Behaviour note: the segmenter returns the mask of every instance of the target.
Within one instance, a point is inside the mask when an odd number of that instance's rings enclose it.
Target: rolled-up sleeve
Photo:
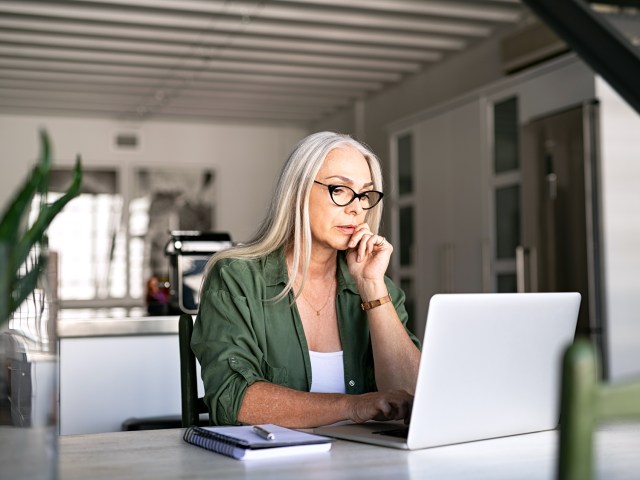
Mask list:
[[[237,279],[222,266],[216,265],[211,272],[202,292],[200,307],[194,326],[191,346],[200,363],[205,390],[205,403],[209,406],[211,422],[218,425],[231,425],[238,424],[237,415],[248,386],[258,381],[266,380],[262,372],[262,355],[252,316],[260,313],[252,310],[251,299],[239,294]]]

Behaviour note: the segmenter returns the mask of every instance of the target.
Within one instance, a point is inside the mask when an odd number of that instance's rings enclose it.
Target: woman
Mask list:
[[[420,355],[417,339],[405,328],[407,319],[403,292],[384,276],[393,248],[385,238],[376,234],[381,216],[381,168],[375,155],[351,137],[323,131],[306,137],[298,144],[283,168],[268,215],[254,240],[243,246],[222,251],[212,257],[202,290],[200,308],[194,327],[192,347],[200,363],[212,424],[273,423],[298,429],[346,421],[409,419]]]

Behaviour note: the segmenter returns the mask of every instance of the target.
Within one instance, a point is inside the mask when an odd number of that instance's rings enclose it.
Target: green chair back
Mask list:
[[[563,362],[563,372],[559,434],[558,479],[563,480],[588,480],[593,478],[593,433],[597,422],[619,418],[640,418],[640,380],[615,384],[605,384],[599,380],[599,360],[592,344],[587,339],[577,339],[566,351]]]
[[[191,314],[182,314],[179,319],[179,339],[180,361],[181,385],[182,413],[182,427],[187,427],[201,424],[200,418],[200,414],[209,412],[202,397],[198,398],[196,367],[196,359],[190,345],[193,329],[193,319]]]

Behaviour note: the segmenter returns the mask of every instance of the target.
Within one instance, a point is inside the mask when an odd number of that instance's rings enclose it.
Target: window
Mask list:
[[[494,291],[507,293],[516,291],[516,264],[515,260],[516,248],[521,242],[521,185],[519,141],[518,98],[512,97],[493,104],[493,193],[494,215],[494,250],[493,254],[494,276]]]
[[[513,97],[494,105],[494,170],[496,174],[509,171],[516,170],[519,168],[519,144],[518,107],[517,98]]]
[[[169,278],[169,264],[163,249],[170,238],[169,230],[190,230],[211,231],[213,221],[213,172],[204,169],[146,168],[132,168],[125,177],[132,178],[131,187],[123,184],[121,170],[84,167],[82,192],[53,220],[48,231],[50,249],[59,253],[59,297],[63,307],[86,307],[143,306],[146,280],[152,275]],[[72,177],[72,169],[56,168],[51,173],[48,202],[54,201],[68,188]]]
[[[413,193],[413,138],[411,134],[407,134],[398,138],[397,143],[397,154],[398,172],[397,176],[398,180],[398,189],[399,195],[405,195]]]
[[[399,230],[400,236],[399,240],[400,250],[400,265],[403,267],[409,267],[413,265],[414,261],[414,208],[412,204],[399,208]]]
[[[415,317],[416,313],[415,298],[416,283],[415,278],[415,224],[414,163],[413,132],[407,132],[392,139],[395,151],[392,157],[392,166],[391,170],[392,184],[389,197],[391,208],[391,217],[393,234],[397,244],[399,253],[392,256],[393,275],[394,279],[406,295],[405,307],[408,314],[408,328],[415,333],[417,324]]]
[[[501,259],[507,259],[514,258],[515,254],[516,248],[520,243],[520,185],[512,185],[505,187],[495,188],[495,202],[496,210],[495,214],[496,222],[496,258]]]
[[[83,185],[80,195],[69,203],[50,225],[48,232],[50,250],[58,252],[60,277],[59,282],[59,296],[62,301],[75,301],[113,298],[122,299],[128,296],[126,277],[127,268],[125,251],[126,237],[122,226],[123,198],[120,192],[118,173],[114,170],[84,170]],[[71,182],[72,174],[71,169],[56,169],[51,173],[48,202],[50,202],[61,196]],[[33,202],[40,202],[36,197]]]

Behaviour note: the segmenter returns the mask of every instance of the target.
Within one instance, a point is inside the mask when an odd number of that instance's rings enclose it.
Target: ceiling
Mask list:
[[[62,1],[0,0],[0,113],[61,114],[96,116],[125,120],[174,119],[299,123],[312,123],[395,84],[522,21],[527,12],[518,0],[273,0],[269,1],[229,0],[72,0]]]

